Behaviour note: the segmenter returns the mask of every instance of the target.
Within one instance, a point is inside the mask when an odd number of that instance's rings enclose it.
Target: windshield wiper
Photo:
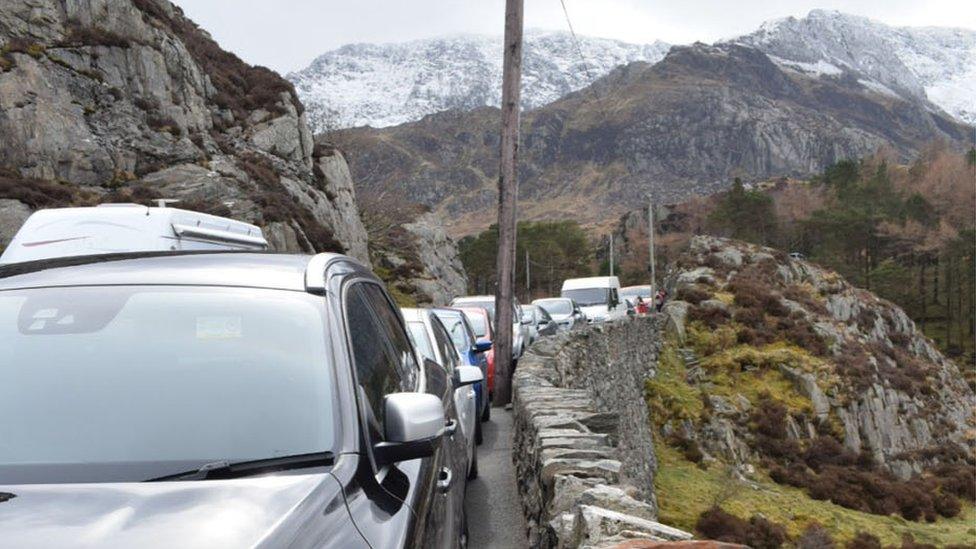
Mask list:
[[[196,480],[229,479],[295,469],[328,466],[334,465],[335,457],[331,451],[285,456],[231,463],[227,461],[218,461],[205,464],[197,469],[150,479],[144,482]]]

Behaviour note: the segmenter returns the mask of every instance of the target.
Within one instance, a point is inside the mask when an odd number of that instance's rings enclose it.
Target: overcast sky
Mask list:
[[[175,0],[193,20],[209,31],[221,45],[251,63],[265,65],[284,73],[302,68],[320,54],[351,42],[395,42],[460,33],[502,34],[505,0]],[[564,0],[577,33],[647,44],[657,39],[672,43],[708,42],[749,32],[766,20],[790,15],[801,16],[818,7],[862,15],[893,25],[925,26],[930,25],[976,28],[976,0],[775,0]],[[566,30],[566,23],[559,0],[526,0],[525,26],[531,28]]]

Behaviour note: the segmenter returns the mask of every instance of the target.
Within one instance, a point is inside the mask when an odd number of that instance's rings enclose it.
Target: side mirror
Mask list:
[[[486,339],[481,339],[476,342],[472,349],[476,353],[481,353],[486,352],[491,349],[493,345],[491,341]]]
[[[431,394],[402,392],[388,395],[384,399],[385,440],[373,447],[374,458],[379,466],[426,457],[433,455],[445,431],[446,423],[445,411],[439,398]]]
[[[521,318],[521,324],[524,325],[531,325],[533,321],[531,315],[523,315]]]
[[[484,377],[479,367],[471,366],[457,366],[454,372],[454,382],[455,388],[458,388],[475,384],[483,381]]]

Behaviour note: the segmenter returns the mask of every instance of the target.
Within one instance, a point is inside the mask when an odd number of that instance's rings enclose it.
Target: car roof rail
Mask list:
[[[354,258],[340,253],[330,252],[323,252],[312,256],[307,263],[305,271],[305,290],[311,294],[324,295],[327,291],[326,271],[330,268],[330,264],[340,262],[348,265],[350,271],[365,275],[374,280],[379,280],[367,267]]]

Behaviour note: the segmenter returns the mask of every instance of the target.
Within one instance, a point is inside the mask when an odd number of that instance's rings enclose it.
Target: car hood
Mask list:
[[[607,317],[609,313],[608,309],[606,305],[596,305],[592,306],[584,306],[580,308],[586,316],[590,319],[601,319]]]
[[[298,514],[307,500],[312,499],[319,502],[341,498],[338,482],[328,474],[280,475],[228,480],[128,483],[23,485],[0,486],[0,534],[6,547],[250,547],[263,542],[273,545],[287,545],[295,529],[284,526]]]
[[[572,319],[572,314],[550,314],[550,316],[554,321],[559,322],[564,322]]]

